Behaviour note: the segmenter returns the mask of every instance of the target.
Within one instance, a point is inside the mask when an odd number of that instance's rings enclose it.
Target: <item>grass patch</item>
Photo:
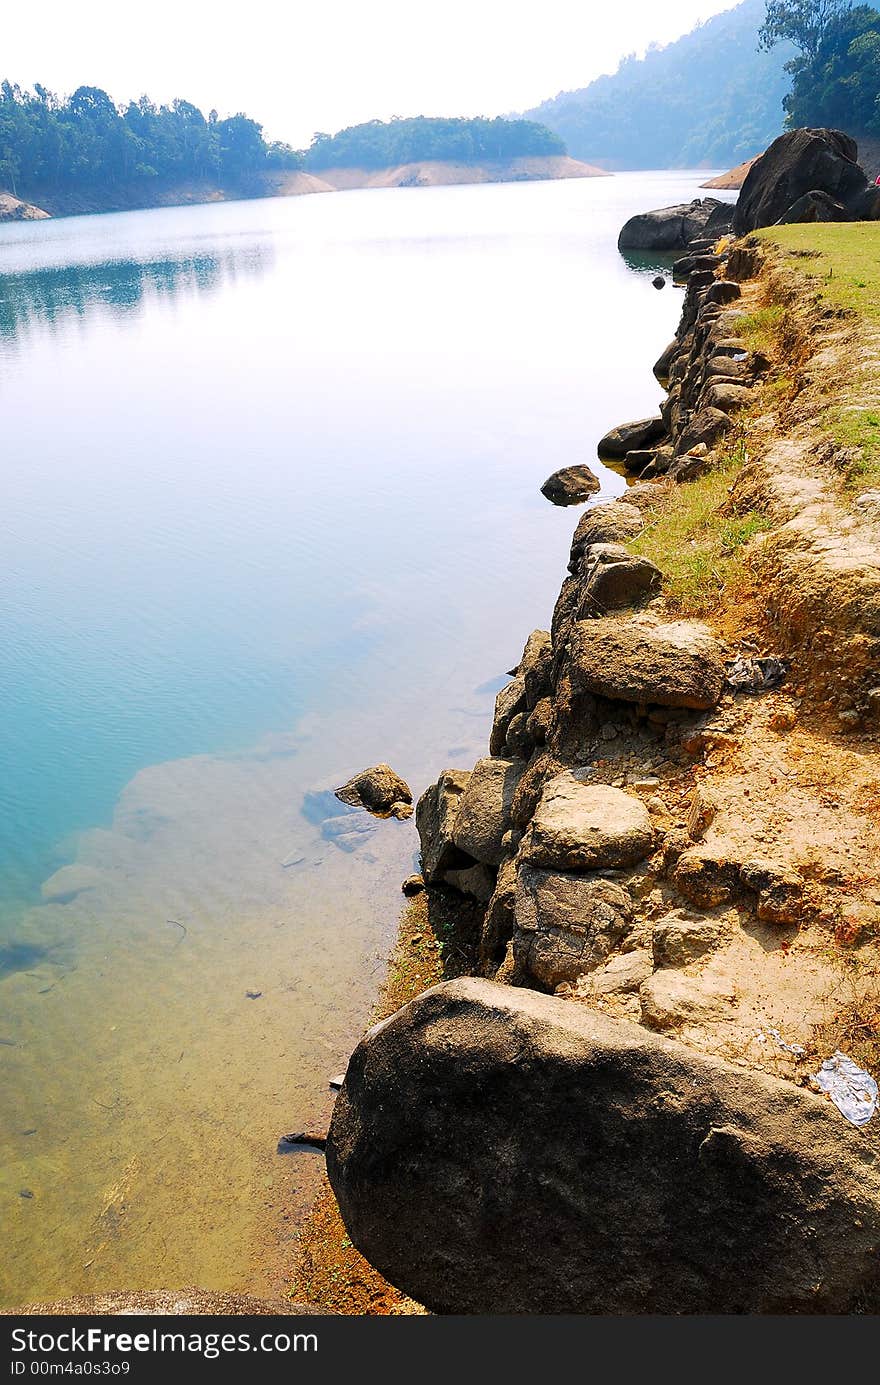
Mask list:
[[[848,490],[859,491],[880,485],[880,411],[867,409],[837,407],[830,410],[827,422],[834,442],[853,454],[846,468],[845,483]]]
[[[704,475],[671,491],[639,536],[628,545],[631,551],[652,560],[664,574],[663,592],[671,609],[680,614],[704,616],[716,609],[723,595],[735,594],[748,586],[744,562],[744,550],[757,534],[772,527],[769,519],[755,510],[738,511],[729,492],[747,457],[744,442],[740,439],[723,450],[715,466]]]
[[[784,322],[785,310],[782,305],[774,304],[759,308],[750,313],[745,314],[737,320],[737,334],[741,335],[750,350],[765,353],[771,353],[779,338]]]
[[[858,314],[880,325],[880,222],[856,222],[848,223],[805,224],[770,228],[757,234],[796,255],[797,272],[809,281],[829,304]]]
[[[767,229],[757,234],[786,253],[791,267],[828,307],[863,320],[875,333],[880,326],[880,222],[859,222],[836,224],[808,224]],[[874,400],[880,401],[880,358],[867,352],[861,356],[856,337],[851,360],[841,360],[840,367],[829,378],[829,398],[820,420],[841,453],[841,484],[844,494],[880,486],[880,410]],[[784,325],[787,310],[779,308],[780,320]]]

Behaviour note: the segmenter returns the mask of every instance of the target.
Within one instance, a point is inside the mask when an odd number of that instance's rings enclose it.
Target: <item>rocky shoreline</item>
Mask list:
[[[878,1123],[853,1123],[821,1093],[815,1075],[840,1056],[842,1000],[867,1013],[876,998],[880,912],[874,876],[880,832],[872,804],[878,769],[875,713],[880,564],[873,522],[844,510],[811,452],[791,463],[811,380],[837,324],[791,280],[771,246],[754,238],[693,246],[677,268],[686,285],[680,328],[654,369],[668,388],[660,418],[625,426],[603,441],[637,480],[622,499],[595,505],[582,515],[549,631],[534,631],[498,700],[487,755],[470,770],[445,769],[415,811],[429,897],[469,899],[473,977],[437,986],[370,1031],[352,1057],[329,1132],[327,1167],[349,1236],[370,1262],[415,1299],[438,1312],[854,1312],[880,1307]],[[672,581],[702,539],[715,567]],[[761,315],[779,306],[788,319],[770,342]]]

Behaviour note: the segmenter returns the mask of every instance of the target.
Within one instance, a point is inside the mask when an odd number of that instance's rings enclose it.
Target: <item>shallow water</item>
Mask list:
[[[339,1070],[369,1015],[418,843],[413,825],[353,817],[341,837],[324,792],[366,764],[389,760],[418,792],[446,764],[470,765],[485,746],[497,682],[534,626],[547,626],[579,510],[554,510],[537,489],[554,468],[595,458],[595,440],[609,426],[657,407],[650,366],[675,329],[679,294],[651,288],[649,265],[627,266],[615,251],[618,227],[631,212],[693,196],[703,175],[652,173],[578,182],[360,192],[71,219],[0,227],[0,416],[4,432],[0,605],[0,1184],[4,1242],[0,1301],[9,1305],[71,1293],[191,1285],[267,1293],[284,1285],[288,1242],[315,1181],[316,1160],[275,1151],[279,1135],[327,1116],[327,1077]],[[603,498],[623,490],[622,479],[601,467]]]

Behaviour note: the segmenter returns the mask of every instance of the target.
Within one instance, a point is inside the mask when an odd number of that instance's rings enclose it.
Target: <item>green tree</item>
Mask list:
[[[758,33],[759,49],[770,50],[782,41],[790,41],[807,60],[815,58],[829,25],[845,11],[852,8],[852,0],[768,0],[765,19]]]

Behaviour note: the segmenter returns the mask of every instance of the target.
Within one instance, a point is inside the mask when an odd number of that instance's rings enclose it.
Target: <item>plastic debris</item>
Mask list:
[[[726,680],[729,686],[737,691],[762,692],[772,689],[783,682],[788,672],[787,666],[783,661],[772,656],[752,658],[741,655],[727,665]]]
[[[769,1035],[773,1038],[779,1048],[797,1057],[805,1056],[807,1050],[802,1046],[798,1044],[790,1044],[783,1040],[778,1030],[772,1028],[768,1030]]]
[[[860,1067],[850,1058],[838,1050],[830,1057],[824,1060],[818,1073],[812,1075],[811,1079],[822,1092],[826,1093],[844,1117],[856,1126],[864,1126],[872,1117],[876,1108],[878,1096],[878,1085],[872,1076]]]

